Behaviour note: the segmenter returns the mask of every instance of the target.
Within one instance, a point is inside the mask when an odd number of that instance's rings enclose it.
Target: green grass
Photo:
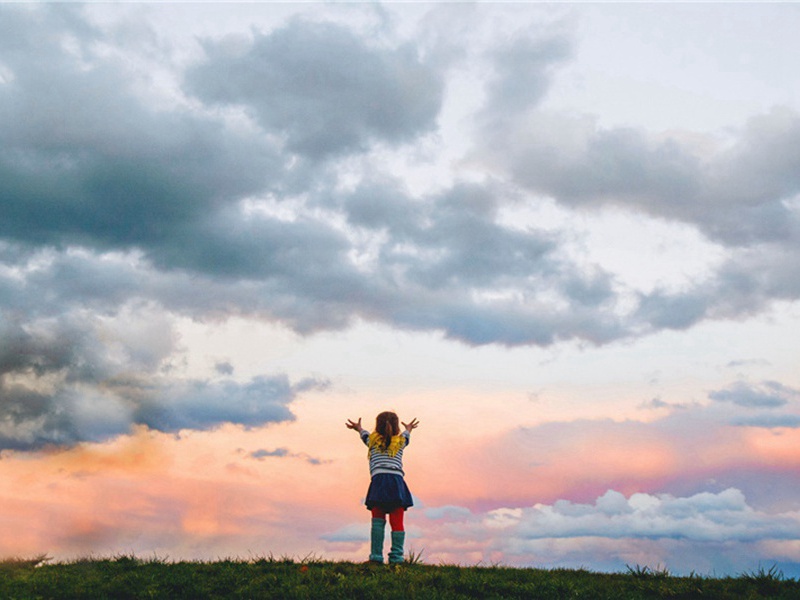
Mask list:
[[[647,567],[629,567],[626,573],[595,573],[580,569],[525,569],[496,566],[423,565],[416,554],[416,560],[401,566],[386,566],[326,561],[313,557],[297,560],[288,557],[206,562],[187,562],[120,556],[108,559],[82,559],[66,563],[51,563],[43,556],[28,560],[17,559],[0,562],[0,598],[7,600],[49,599],[53,598],[118,600],[154,598],[173,599],[306,599],[310,598],[387,600],[479,598],[516,599],[581,599],[604,600],[669,598],[674,599],[795,599],[800,598],[800,581],[786,578],[777,568],[763,569],[737,577],[713,578],[694,575],[687,577],[671,576],[666,570],[653,570]]]

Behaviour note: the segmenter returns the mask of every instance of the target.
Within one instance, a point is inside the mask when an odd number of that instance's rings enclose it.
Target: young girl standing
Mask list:
[[[410,432],[420,424],[414,419],[408,423],[401,423],[406,428],[401,433],[398,416],[393,412],[386,411],[379,414],[376,419],[375,431],[371,433],[361,427],[361,418],[356,421],[348,420],[345,427],[358,431],[363,442],[367,445],[371,480],[365,503],[367,508],[372,513],[371,530],[371,552],[369,558],[371,562],[383,563],[383,550],[386,518],[388,514],[391,530],[391,547],[388,557],[391,564],[402,563],[405,534],[403,522],[404,511],[413,505],[411,494],[405,482],[402,461],[403,450],[410,443]]]

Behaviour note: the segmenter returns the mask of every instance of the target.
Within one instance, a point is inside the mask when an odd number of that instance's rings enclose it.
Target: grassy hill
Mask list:
[[[181,562],[120,556],[112,559],[83,559],[67,563],[50,564],[45,557],[29,560],[7,560],[0,563],[0,598],[10,600],[62,598],[77,599],[141,599],[145,598],[182,599],[348,599],[383,600],[487,598],[508,599],[579,599],[604,600],[669,598],[674,599],[704,598],[738,599],[800,599],[800,581],[785,578],[777,569],[763,570],[733,578],[678,577],[645,568],[630,568],[627,573],[607,574],[561,569],[552,570],[494,567],[411,564],[390,567],[309,559],[298,561],[291,559],[223,560],[212,562]]]

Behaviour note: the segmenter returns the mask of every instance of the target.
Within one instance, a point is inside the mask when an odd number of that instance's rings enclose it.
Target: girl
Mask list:
[[[412,497],[403,477],[402,457],[404,449],[410,441],[410,432],[420,425],[415,417],[410,423],[402,423],[405,429],[401,434],[398,416],[393,412],[386,411],[379,414],[376,419],[375,431],[371,433],[361,427],[361,418],[356,422],[348,419],[345,427],[358,431],[363,442],[367,445],[371,480],[368,490],[365,504],[372,514],[371,529],[371,552],[369,556],[370,562],[383,563],[383,547],[385,532],[386,515],[388,514],[391,530],[391,547],[388,557],[391,564],[403,563],[403,550],[405,535],[403,523],[404,510],[413,505]]]

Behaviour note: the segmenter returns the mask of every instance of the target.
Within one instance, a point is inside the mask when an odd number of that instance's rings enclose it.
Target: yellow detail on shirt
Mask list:
[[[385,452],[388,456],[393,457],[406,445],[406,440],[404,436],[400,435],[396,435],[392,437],[392,439]],[[374,432],[369,435],[368,442],[368,452],[375,448],[383,452],[383,436],[376,432]]]

